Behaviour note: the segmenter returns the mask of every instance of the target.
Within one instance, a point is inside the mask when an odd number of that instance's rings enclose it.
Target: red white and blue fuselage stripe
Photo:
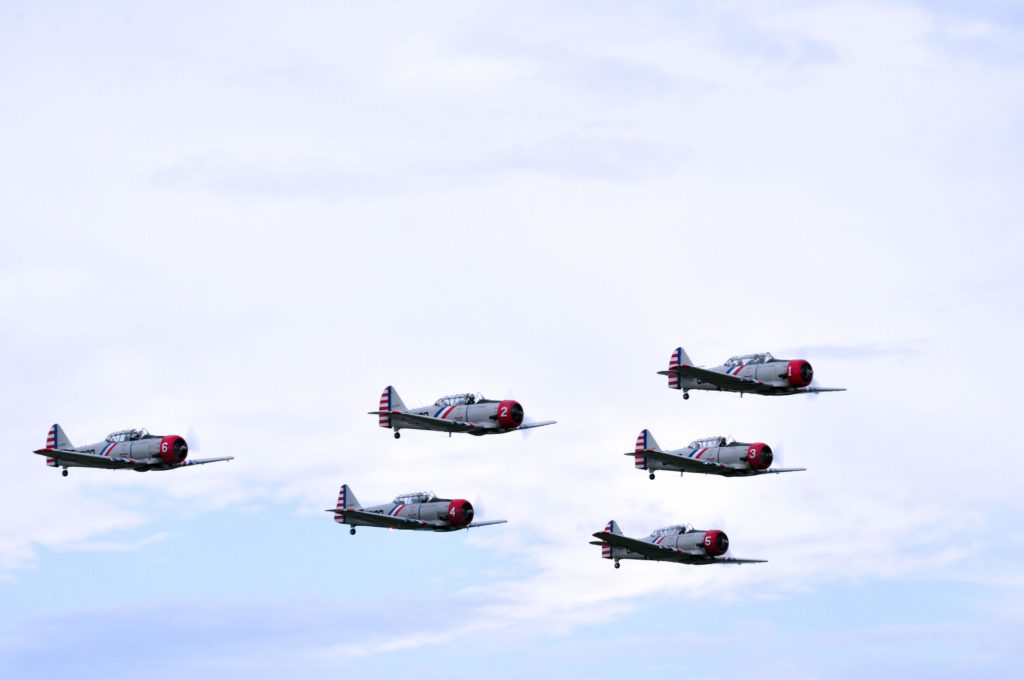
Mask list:
[[[452,405],[454,406],[442,407],[435,413],[433,417],[443,419],[447,418],[458,406]]]
[[[399,513],[407,504],[401,503],[393,508],[388,514],[390,516],[397,517]]]
[[[99,455],[109,457],[111,453],[118,443],[115,442],[110,442],[101,452]]]
[[[709,450],[708,446],[703,448],[697,449],[692,450],[687,456],[691,458],[699,459]]]

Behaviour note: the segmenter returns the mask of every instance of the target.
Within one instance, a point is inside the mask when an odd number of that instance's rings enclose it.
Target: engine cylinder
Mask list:
[[[457,527],[464,527],[468,525],[472,522],[474,515],[474,510],[472,505],[469,501],[462,499],[456,499],[449,502],[447,514],[447,520],[453,525]]]
[[[717,530],[710,530],[705,533],[703,544],[706,555],[714,557],[722,555],[728,550],[729,540],[727,536],[723,531]]]
[[[175,435],[169,435],[162,438],[160,442],[159,455],[167,464],[172,465],[180,464],[186,460],[188,452],[188,447],[186,442],[182,437]]]
[[[813,377],[813,369],[810,363],[805,360],[800,359],[790,361],[787,366],[786,374],[786,378],[789,385],[795,387],[805,387],[811,384]]]
[[[748,446],[746,457],[748,463],[751,468],[757,470],[763,470],[769,468],[773,461],[774,456],[772,450],[767,444],[761,443],[755,443]]]

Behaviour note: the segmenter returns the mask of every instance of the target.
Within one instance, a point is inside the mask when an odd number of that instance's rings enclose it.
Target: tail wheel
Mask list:
[[[619,563],[617,559],[614,563],[614,568],[619,569],[621,565]]]
[[[61,471],[62,476],[67,477],[68,475],[69,474],[67,469],[65,469]]]
[[[655,475],[652,471],[650,474],[649,472],[649,478],[650,480],[654,480],[655,479]]]
[[[353,526],[351,529],[350,527],[350,535],[354,535],[356,534],[356,530]]]
[[[400,437],[400,432],[396,431],[395,433],[394,431],[394,437],[395,439],[399,439]]]
[[[691,396],[687,393],[689,392],[684,391],[683,395],[683,399],[687,401],[690,397]]]

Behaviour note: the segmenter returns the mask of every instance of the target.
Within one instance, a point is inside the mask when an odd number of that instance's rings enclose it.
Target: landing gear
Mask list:
[[[683,398],[684,400],[688,400],[690,397],[687,390],[684,390],[683,393]]]
[[[655,478],[655,474],[654,472],[650,472],[649,474],[649,478],[650,480],[654,480]]]
[[[69,474],[67,469],[63,469],[61,473],[63,477],[67,477],[68,475]]]
[[[401,435],[400,436],[400,432],[396,431],[394,433],[394,437],[395,439],[399,439]]]
[[[356,530],[353,526],[349,531],[350,535],[354,535],[356,534]]]
[[[617,560],[615,560],[614,564],[614,568],[619,569],[620,567],[619,561]]]

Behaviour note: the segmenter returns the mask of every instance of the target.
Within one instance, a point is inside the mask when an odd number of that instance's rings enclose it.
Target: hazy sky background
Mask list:
[[[1024,12],[1013,3],[526,3],[6,3],[0,5],[0,421],[5,441],[0,517],[0,673],[13,678],[254,678],[411,675],[499,677],[959,677],[1024,674],[1024,590],[1016,376],[1024,330],[1021,209],[1024,174]],[[811,359],[819,384],[850,390],[816,397],[761,398],[697,392],[685,403],[658,374],[678,344],[703,366],[753,350]],[[387,383],[412,407],[460,390],[520,399],[530,417],[560,421],[537,432],[479,439],[410,431],[396,442],[369,414]],[[235,455],[236,461],[160,474],[74,469],[66,480],[34,454],[54,421],[79,445],[126,427],[189,435],[194,456]],[[625,455],[644,426],[667,448],[716,434],[768,442],[806,472],[744,480],[662,474],[652,483]],[[363,530],[353,538],[326,513],[346,481],[365,505],[418,489],[472,500],[481,518],[507,518],[509,524],[447,535]],[[681,521],[728,531],[734,555],[770,561],[738,568],[627,562],[618,571],[587,541],[613,517],[630,536]]]

